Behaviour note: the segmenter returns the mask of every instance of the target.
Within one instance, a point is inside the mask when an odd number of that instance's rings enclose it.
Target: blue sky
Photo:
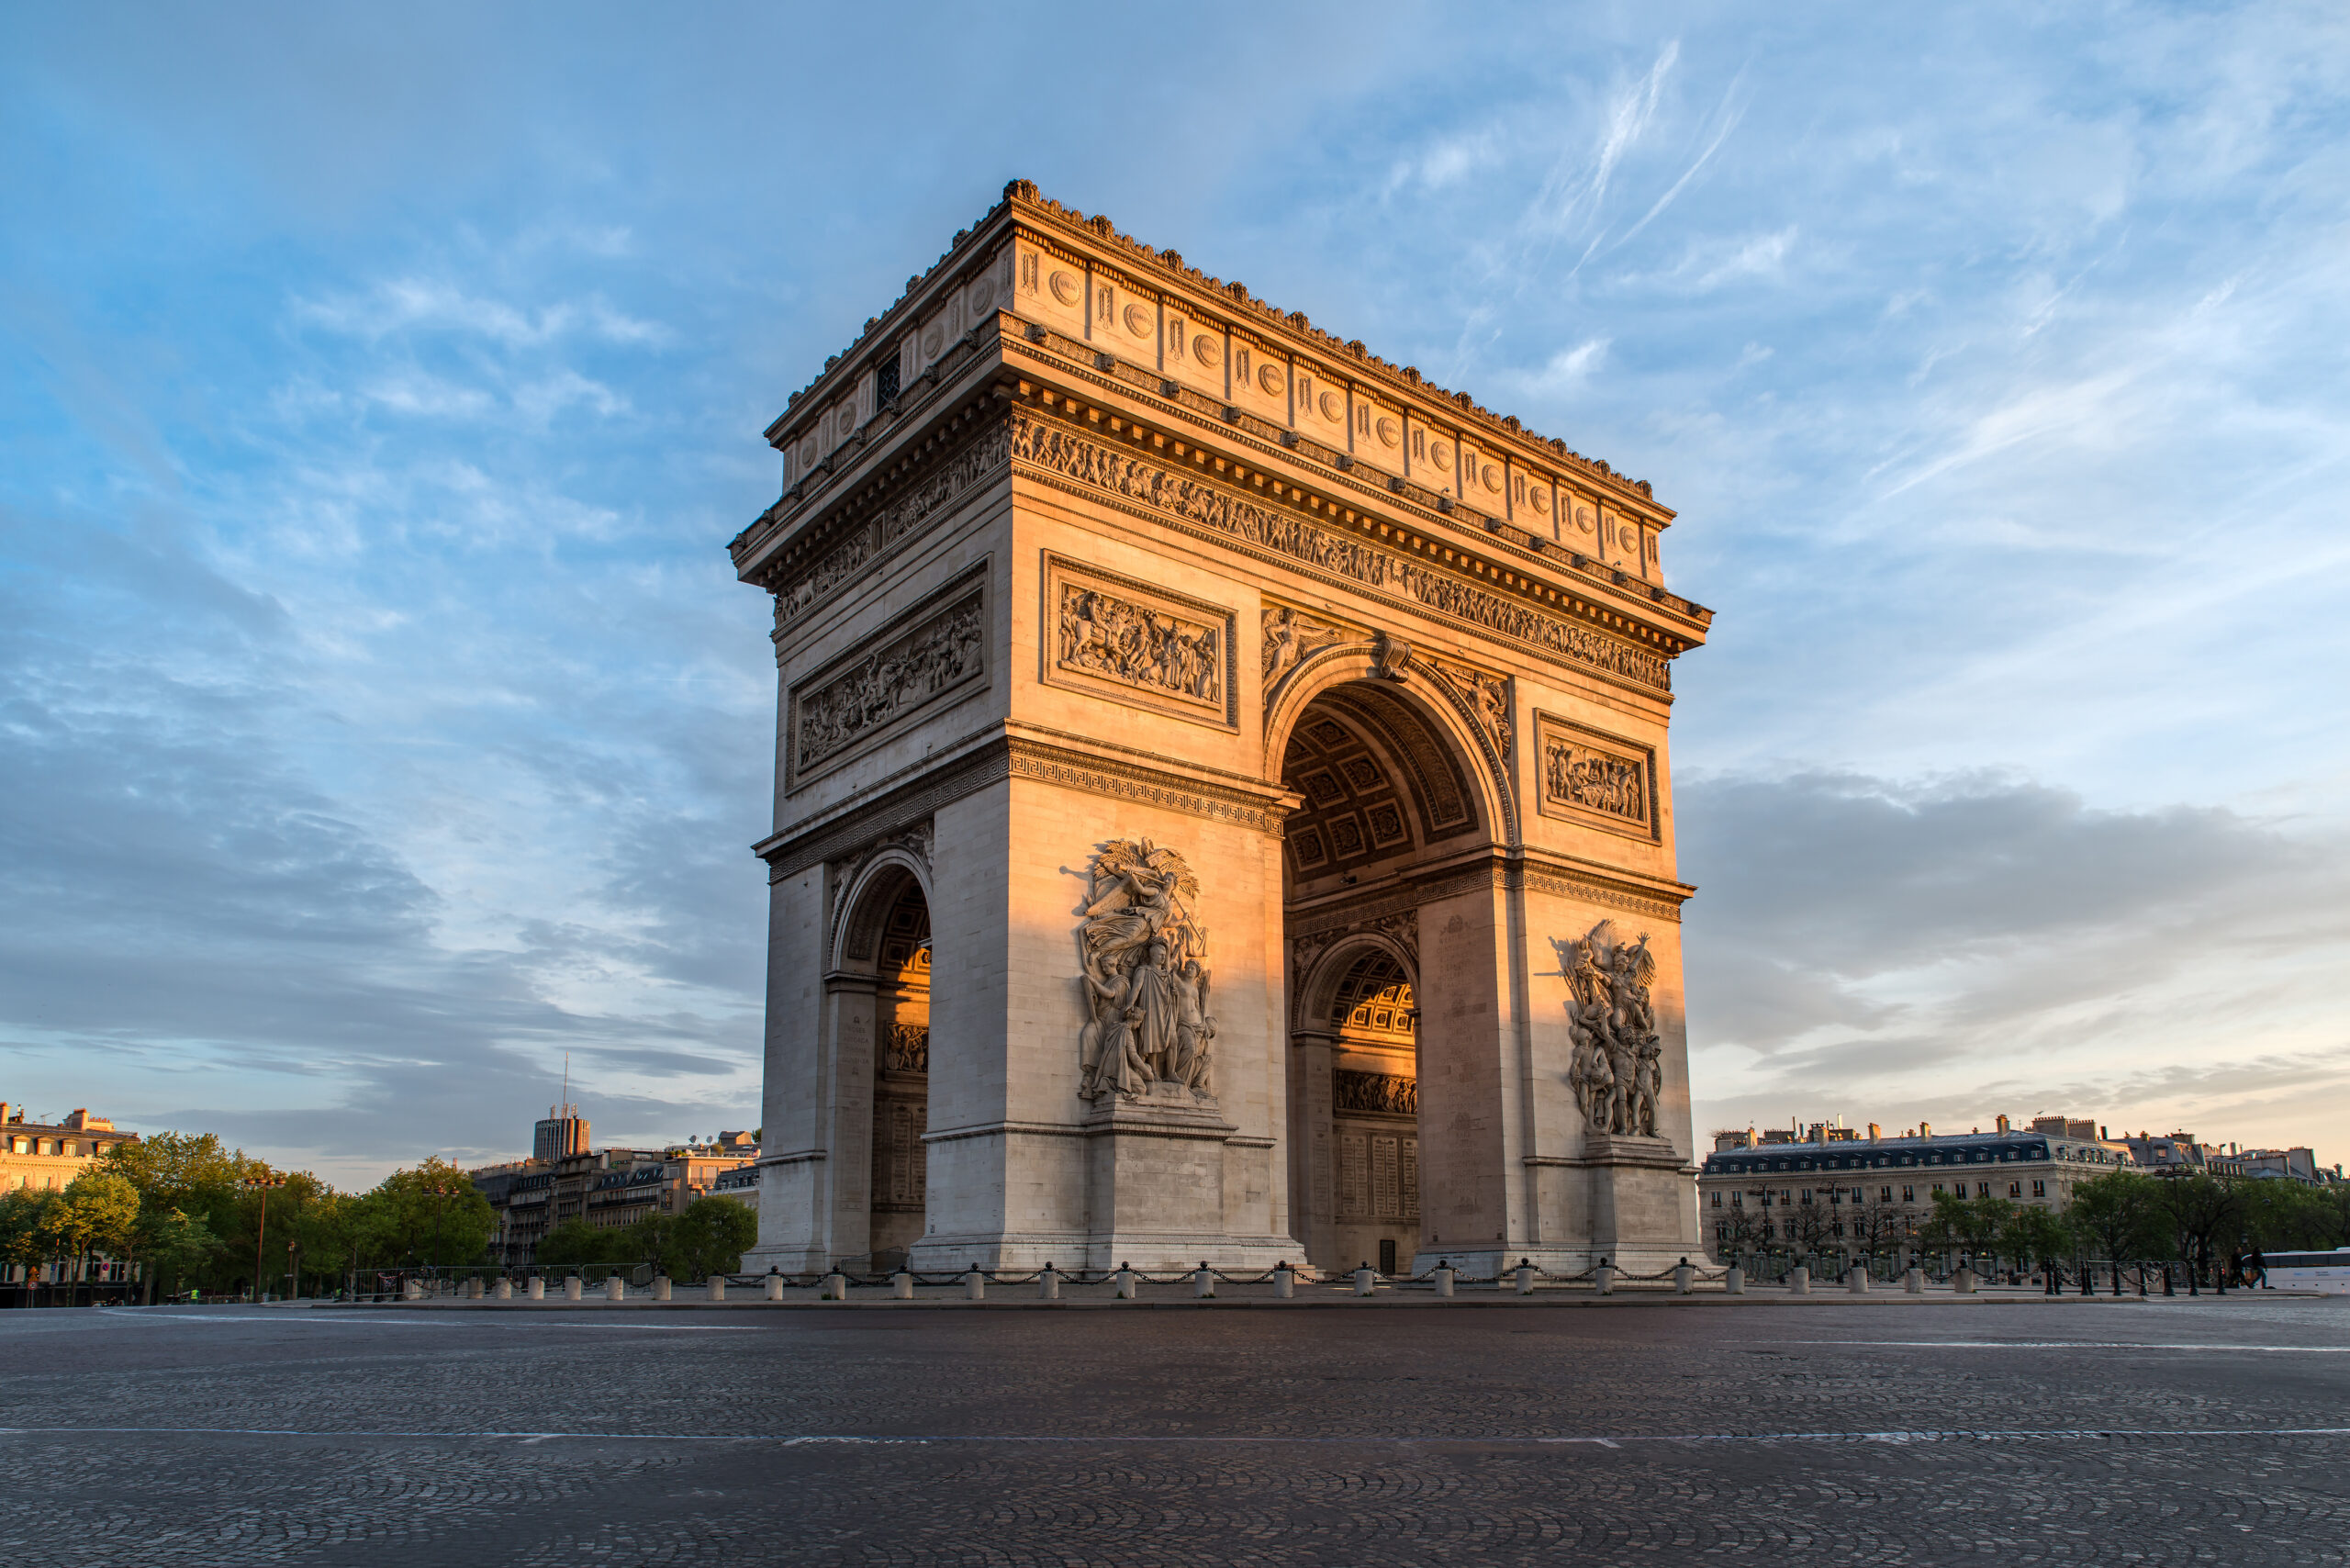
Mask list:
[[[1675,744],[1699,1126],[1807,1116],[1962,1126],[2045,1112],[2350,1155],[2350,734],[2342,690],[2350,664],[2350,26],[2338,6],[1952,6],[1922,18],[1874,6],[1285,7],[896,9],[871,22],[784,8],[12,6],[0,23],[0,1095],[46,1113],[85,1103],[135,1127],[200,1127],[353,1182],[433,1151],[470,1161],[520,1150],[569,1058],[599,1141],[703,1134],[755,1120],[766,826],[774,709],[765,599],[733,583],[722,547],[778,487],[766,421],[1015,176],[1651,482],[1682,518],[1665,541],[1671,579],[1720,612],[1712,645],[1681,663]]]

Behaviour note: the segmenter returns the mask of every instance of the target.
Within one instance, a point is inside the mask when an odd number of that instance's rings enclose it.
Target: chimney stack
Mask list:
[[[2009,1132],[2010,1128],[2009,1118],[2004,1114],[2000,1114],[1996,1118],[1996,1126],[1998,1133],[2004,1136]]]
[[[1930,1124],[1921,1119],[1919,1124],[1918,1136],[1921,1138],[1931,1137]]]
[[[1867,1136],[1871,1142],[1878,1141],[1881,1136],[1880,1127],[1878,1124],[1872,1122],[1867,1125]]]

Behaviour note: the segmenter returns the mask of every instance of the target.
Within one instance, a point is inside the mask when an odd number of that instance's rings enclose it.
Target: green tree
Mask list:
[[[2065,1218],[2085,1256],[2119,1264],[2166,1249],[2157,1219],[2156,1179],[2132,1170],[2111,1170],[2073,1185]]]
[[[177,1208],[160,1214],[151,1207],[142,1208],[135,1248],[149,1271],[151,1294],[176,1295],[191,1274],[200,1277],[228,1249],[206,1221]]]
[[[592,1226],[583,1219],[574,1218],[556,1225],[540,1240],[533,1253],[535,1264],[552,1269],[629,1267],[637,1261],[635,1239],[629,1234],[638,1228],[608,1229]]]
[[[2069,1250],[2070,1232],[2057,1215],[2036,1205],[2017,1204],[2002,1229],[1997,1244],[1998,1250],[2013,1260],[2026,1272],[2049,1266]]]
[[[675,1218],[664,1254],[665,1263],[674,1260],[677,1268],[669,1271],[673,1278],[696,1279],[739,1271],[742,1252],[756,1242],[756,1215],[745,1205],[731,1198],[712,1194],[698,1198]]]
[[[54,1259],[53,1236],[47,1216],[61,1196],[52,1189],[17,1188],[0,1193],[0,1261],[25,1269],[29,1273]]]
[[[2242,1204],[2230,1181],[2201,1172],[2155,1179],[2154,1211],[2165,1242],[2166,1255],[2183,1260],[2199,1277],[2210,1277],[2217,1249],[2232,1239],[2242,1211]]]
[[[76,1279],[86,1277],[88,1260],[94,1253],[122,1260],[130,1255],[140,1203],[138,1188],[127,1178],[112,1170],[91,1169],[76,1176],[50,1207],[43,1222],[60,1256],[74,1259]]]
[[[495,1210],[462,1170],[435,1157],[414,1168],[396,1171],[361,1199],[353,1222],[358,1230],[357,1251],[362,1262],[392,1267],[473,1265],[486,1261],[487,1246],[496,1227]]]

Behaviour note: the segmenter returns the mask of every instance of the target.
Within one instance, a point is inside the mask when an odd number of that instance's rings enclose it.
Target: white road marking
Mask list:
[[[1758,1342],[1818,1346],[1952,1349],[2173,1350],[2181,1351],[2237,1351],[2265,1353],[2350,1353],[2350,1346],[2305,1346],[2216,1343],[2092,1341],[1894,1340],[1812,1339],[1776,1339]]]
[[[1464,1447],[1590,1445],[1617,1450],[1628,1445],[1807,1442],[1940,1442],[2179,1440],[2350,1437],[2350,1427],[2128,1429],[1955,1429],[1740,1432],[1540,1436],[1525,1434],[1427,1437],[1376,1435],[1352,1437],[1089,1434],[921,1434],[908,1435],[591,1431],[244,1428],[175,1427],[47,1426],[38,1428],[0,1427],[0,1436],[274,1437],[308,1439],[503,1440],[536,1443],[554,1440],[854,1446],[959,1445],[1101,1446],[1113,1444],[1165,1446]]]

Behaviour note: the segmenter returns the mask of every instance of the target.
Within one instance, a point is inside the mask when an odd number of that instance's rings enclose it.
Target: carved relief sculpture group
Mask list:
[[[1206,1099],[1213,1094],[1211,1046],[1216,1028],[1207,1010],[1210,977],[1206,965],[1206,935],[1190,912],[1199,891],[1196,879],[1182,856],[1143,840],[1111,840],[1093,857],[1087,905],[1078,933],[1079,958],[1091,1018],[1080,1034],[1081,1096],[1093,1101],[1113,1093],[1131,1101],[1162,1087]]]
[[[1595,811],[1635,823],[1645,824],[1650,821],[1645,766],[1639,759],[1618,756],[1565,741],[1552,740],[1545,747],[1543,788],[1551,801]]]
[[[1593,1132],[1644,1137],[1657,1136],[1662,1047],[1650,991],[1658,969],[1645,934],[1635,942],[1621,939],[1612,920],[1603,920],[1583,937],[1554,944],[1569,985],[1568,1011],[1572,1048],[1569,1082]]]
[[[798,699],[794,766],[803,770],[828,758],[914,707],[979,671],[984,628],[981,600],[975,595],[944,611]]]
[[[1059,610],[1059,662],[1063,667],[1084,671],[1138,687],[1154,688],[1213,705],[1223,704],[1221,629],[1200,624],[1089,588],[1063,582]]]

